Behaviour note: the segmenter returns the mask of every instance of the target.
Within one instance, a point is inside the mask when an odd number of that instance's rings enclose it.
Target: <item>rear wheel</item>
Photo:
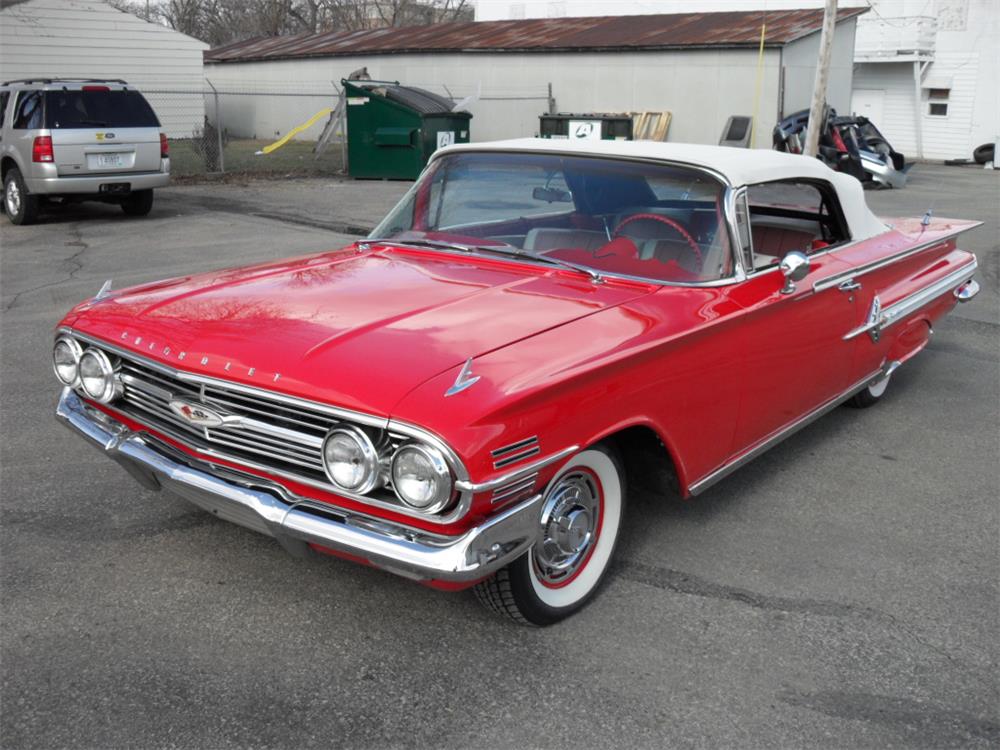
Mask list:
[[[5,212],[12,223],[18,225],[24,225],[33,223],[37,217],[39,209],[39,200],[37,196],[29,194],[20,171],[16,168],[10,168],[4,180],[4,190],[3,203]]]
[[[891,375],[885,375],[875,382],[867,386],[852,397],[847,403],[851,406],[857,408],[867,408],[878,402],[887,389]]]
[[[153,189],[146,189],[133,192],[121,202],[121,209],[129,216],[144,216],[150,213],[153,203]]]
[[[551,483],[542,502],[537,542],[531,550],[491,578],[476,585],[476,594],[483,604],[495,612],[520,623],[541,626],[550,625],[567,617],[582,608],[596,593],[606,574],[614,551],[623,515],[625,496],[624,474],[620,461],[610,448],[598,444],[577,454]]]

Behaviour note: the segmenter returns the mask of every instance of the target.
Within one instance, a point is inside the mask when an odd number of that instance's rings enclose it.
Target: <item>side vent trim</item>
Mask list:
[[[540,446],[537,436],[533,436],[493,450],[490,453],[494,460],[494,469],[500,469],[536,455],[540,454]]]

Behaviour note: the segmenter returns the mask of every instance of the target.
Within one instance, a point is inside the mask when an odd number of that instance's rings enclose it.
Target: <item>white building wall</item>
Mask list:
[[[900,19],[931,9],[937,13],[938,28],[935,40],[933,61],[928,64],[922,78],[920,100],[916,99],[913,63],[866,63],[857,65],[854,86],[857,93],[864,98],[882,97],[882,119],[876,123],[897,150],[912,156],[917,150],[916,124],[919,116],[923,137],[923,157],[931,159],[970,158],[974,148],[1000,135],[1000,39],[1000,3],[995,0],[937,0],[936,4],[903,0],[890,4],[883,0],[878,7],[885,5],[900,14]],[[948,113],[945,117],[929,115],[929,88],[949,88]],[[881,14],[891,22],[896,22],[884,9]]]
[[[815,33],[785,46],[782,55],[782,64],[785,70],[784,89],[785,115],[810,107],[820,42],[820,33]],[[831,69],[827,90],[827,102],[839,112],[847,113],[850,109],[854,66],[855,18],[837,24],[831,59]]]
[[[122,78],[146,94],[170,137],[190,136],[193,129],[202,125],[204,114],[202,53],[209,45],[160,25],[149,23],[113,8],[101,0],[29,0],[0,10],[0,80],[40,77],[60,77]],[[156,91],[179,92],[160,95]]]
[[[338,81],[352,71],[365,65],[373,79],[394,80],[444,93],[443,83],[456,99],[481,90],[483,97],[468,108],[472,113],[471,134],[474,141],[537,135],[540,115],[547,111],[547,83],[551,82],[558,112],[672,111],[669,141],[716,143],[729,115],[753,113],[757,50],[694,50],[663,52],[567,53],[489,53],[394,55],[219,64],[206,63],[206,77],[221,91],[332,91],[330,80]],[[232,135],[266,137],[284,133],[334,101],[332,97],[221,96],[224,128]],[[778,111],[778,50],[766,50],[759,108],[758,147],[768,147]],[[322,126],[318,125],[301,137],[315,140]],[[497,99],[497,97],[524,97],[529,100]]]

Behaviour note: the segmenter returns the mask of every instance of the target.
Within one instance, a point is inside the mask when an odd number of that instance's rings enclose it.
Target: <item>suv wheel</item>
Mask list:
[[[121,207],[125,214],[132,216],[144,216],[150,213],[153,203],[153,189],[146,189],[133,192],[121,202]]]
[[[20,172],[17,168],[11,168],[5,177],[4,184],[3,206],[8,217],[13,224],[22,225],[33,223],[37,217],[39,208],[39,200],[37,196],[29,194]]]

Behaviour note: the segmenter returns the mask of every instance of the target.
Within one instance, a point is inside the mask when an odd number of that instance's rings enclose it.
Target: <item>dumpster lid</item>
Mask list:
[[[351,85],[361,88],[400,104],[421,114],[438,114],[449,113],[453,111],[454,103],[451,99],[427,90],[415,87],[401,85],[397,82],[371,81],[344,81]]]

